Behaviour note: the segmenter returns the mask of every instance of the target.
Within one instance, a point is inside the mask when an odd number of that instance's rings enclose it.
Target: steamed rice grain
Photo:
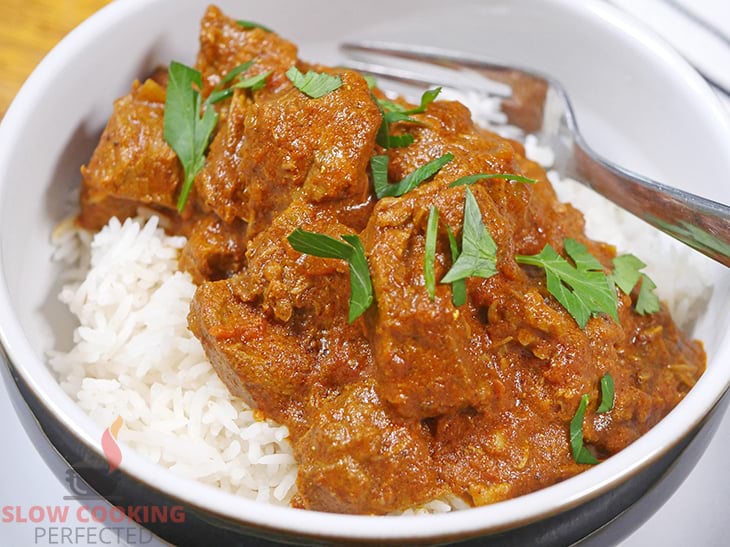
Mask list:
[[[80,323],[74,333],[74,346],[68,353],[52,352],[49,361],[65,391],[102,427],[107,427],[119,415],[125,421],[118,438],[126,446],[174,472],[242,496],[287,505],[295,491],[296,470],[287,428],[271,421],[257,421],[251,408],[230,394],[207,361],[201,344],[187,328],[187,315],[195,287],[189,275],[178,271],[177,256],[186,238],[166,236],[154,217],[125,220],[123,224],[114,219],[91,239],[89,234],[66,224],[55,233],[56,259],[63,261],[74,278],[61,291],[60,297]]]

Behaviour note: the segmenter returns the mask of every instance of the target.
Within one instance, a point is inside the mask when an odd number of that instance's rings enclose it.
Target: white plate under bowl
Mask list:
[[[718,102],[706,84],[675,52],[599,1],[541,0],[467,0],[445,3],[440,0],[373,1],[263,1],[220,0],[220,7],[232,16],[264,22],[300,45],[303,58],[338,63],[337,43],[364,37],[441,46],[486,55],[539,69],[561,79],[575,103],[578,119],[589,142],[601,153],[623,165],[676,186],[724,202],[730,195],[730,128]],[[206,4],[193,0],[118,0],[88,20],[56,47],[27,81],[0,126],[0,340],[22,380],[75,439],[101,455],[101,431],[59,387],[44,363],[44,352],[56,344],[68,344],[71,320],[56,302],[59,268],[50,261],[49,233],[67,211],[67,192],[79,184],[78,169],[88,158],[116,98],[127,93],[131,81],[174,59],[192,63],[197,46],[197,30]],[[708,261],[705,266],[714,278],[714,295],[694,334],[705,342],[709,358],[707,372],[676,409],[644,437],[614,457],[580,475],[529,495],[490,506],[442,515],[392,518],[337,515],[262,505],[174,475],[126,450],[121,470],[173,496],[232,520],[296,535],[394,541],[473,536],[518,526],[581,504],[618,485],[653,461],[697,425],[730,384],[730,271]]]

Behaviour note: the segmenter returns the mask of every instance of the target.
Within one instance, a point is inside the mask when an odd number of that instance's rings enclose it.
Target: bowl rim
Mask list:
[[[630,478],[669,450],[673,444],[697,426],[717,402],[730,384],[730,368],[716,366],[708,370],[680,404],[655,427],[630,446],[601,464],[565,481],[523,496],[488,506],[436,515],[398,517],[347,515],[299,510],[256,502],[174,474],[124,446],[122,469],[150,487],[187,503],[236,522],[286,533],[329,538],[371,541],[462,537],[506,530],[558,514],[597,496]],[[121,18],[135,17],[152,5],[167,0],[117,0],[98,11],[70,33],[44,58],[25,83],[8,110],[0,126],[0,200],[3,185],[9,184],[5,171],[14,142],[14,134],[32,112],[33,105],[48,84],[56,78],[65,65],[77,58]],[[53,415],[88,449],[102,457],[101,429],[61,389],[43,359],[36,356],[14,313],[4,275],[0,275],[0,342],[17,372]],[[578,3],[567,0],[543,0],[573,10],[581,10],[639,39],[643,47],[650,48],[704,100],[695,106],[715,115],[719,130],[724,130],[730,142],[730,123],[717,98],[704,80],[682,57],[662,40],[611,5],[594,0]],[[730,360],[730,342],[726,342],[712,361]],[[4,267],[0,248],[0,273]]]

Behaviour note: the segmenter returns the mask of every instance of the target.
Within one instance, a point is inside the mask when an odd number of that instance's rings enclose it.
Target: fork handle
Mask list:
[[[726,205],[665,185],[625,169],[610,162],[593,151],[579,135],[573,142],[573,166],[564,166],[574,172],[577,178],[605,197],[658,229],[730,268],[730,208]]]

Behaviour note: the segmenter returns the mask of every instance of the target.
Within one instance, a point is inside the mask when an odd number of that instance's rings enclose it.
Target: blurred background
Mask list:
[[[621,544],[625,547],[656,545],[675,547],[690,545],[723,546],[730,544],[730,521],[727,517],[727,509],[730,505],[730,473],[727,469],[727,455],[730,450],[730,416],[726,416],[716,436],[696,468],[677,492],[653,517]],[[609,0],[613,4],[629,13],[671,43],[714,85],[730,110],[730,0]],[[110,0],[0,0],[0,119],[29,74],[51,48],[73,28],[92,13],[107,4]],[[66,489],[47,468],[27,437],[4,391],[4,386],[0,386],[0,436],[6,449],[0,452],[0,505],[56,505],[62,503]],[[44,541],[34,542],[31,525],[0,523],[0,545],[44,545]],[[604,545],[614,543],[611,537],[599,536],[590,545]],[[147,535],[141,543],[148,545],[163,545]],[[121,537],[114,545],[128,545]]]

